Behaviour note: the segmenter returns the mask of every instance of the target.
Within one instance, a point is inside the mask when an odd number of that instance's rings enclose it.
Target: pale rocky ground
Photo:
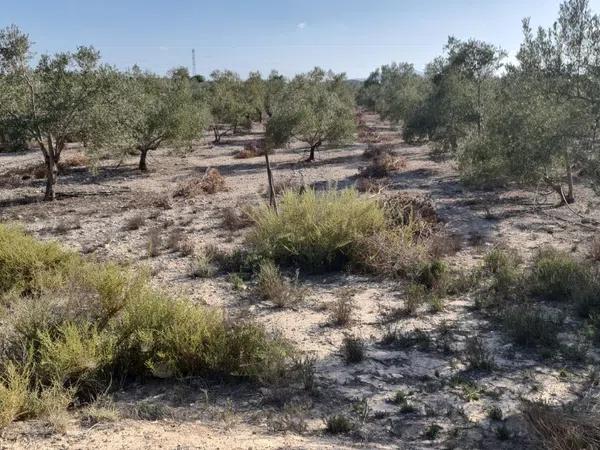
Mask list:
[[[178,152],[158,151],[149,157],[150,173],[137,172],[135,157],[99,161],[97,169],[74,168],[60,178],[56,190],[63,195],[54,203],[41,203],[43,180],[26,180],[9,187],[0,183],[0,218],[4,221],[17,221],[41,239],[53,239],[101,259],[126,261],[150,268],[157,286],[209,305],[222,307],[239,320],[258,320],[316,358],[317,389],[314,393],[276,388],[226,384],[204,380],[158,381],[132,386],[115,394],[115,402],[125,418],[132,406],[142,401],[165,406],[166,417],[152,422],[131,418],[84,427],[73,412],[66,434],[51,434],[35,423],[18,423],[8,429],[0,440],[0,448],[146,448],[185,449],[308,448],[528,448],[532,446],[520,416],[520,398],[543,399],[553,403],[574,401],[587,386],[591,364],[576,365],[559,359],[543,360],[538,355],[519,350],[491,323],[470,308],[474,300],[466,296],[447,299],[444,312],[433,314],[424,310],[419,317],[402,319],[396,323],[401,331],[423,330],[430,338],[429,344],[395,348],[379,344],[384,331],[381,313],[404,305],[403,283],[352,274],[338,273],[300,277],[309,294],[303,303],[281,310],[257,298],[250,283],[246,291],[235,291],[226,274],[207,279],[190,278],[190,258],[164,248],[154,259],[147,256],[147,232],[160,225],[164,239],[176,228],[199,244],[230,248],[242,245],[246,230],[231,233],[221,226],[223,208],[263,202],[266,180],[263,158],[235,159],[231,156],[247,142],[261,137],[258,129],[251,134],[229,137],[220,146],[199,145],[183,157]],[[406,158],[407,166],[387,181],[389,191],[400,190],[429,196],[449,233],[458,235],[464,246],[449,262],[459,269],[474,267],[489,248],[498,243],[509,243],[526,258],[537,248],[548,243],[585,256],[600,218],[599,199],[584,182],[577,185],[578,203],[572,208],[589,219],[584,221],[567,208],[554,208],[555,196],[548,196],[537,208],[531,191],[519,190],[476,191],[462,185],[453,161],[433,161],[428,148],[402,144],[398,130],[369,118],[397,148],[397,155]],[[299,146],[276,152],[271,158],[276,180],[346,186],[354,183],[358,168],[366,164],[361,155],[366,146],[359,143],[338,148],[324,148],[313,164],[305,164]],[[154,205],[154,200],[174,191],[179,182],[202,176],[210,166],[218,169],[225,177],[229,191],[187,199],[174,198],[169,209]],[[494,355],[497,368],[489,373],[466,373],[461,353],[466,337],[480,335]],[[342,412],[358,420],[355,406],[365,398],[370,412],[356,431],[346,436],[325,435],[323,417]],[[345,288],[352,287],[357,309],[350,327],[329,326],[326,305]],[[307,422],[308,430],[302,434],[274,432],[271,425],[282,414],[284,402],[296,404]],[[346,365],[339,354],[340,343],[346,333],[362,336],[368,342],[367,359],[357,365]],[[41,162],[39,153],[0,154],[0,176]],[[494,430],[501,424],[490,420],[486,414],[493,405],[501,407],[513,439],[499,441]],[[389,400],[398,389],[408,393],[417,410],[403,414]],[[473,382],[477,396],[450,381],[460,373]],[[127,231],[124,224],[137,213],[147,218],[140,230]],[[442,427],[435,441],[422,436],[434,422]]]

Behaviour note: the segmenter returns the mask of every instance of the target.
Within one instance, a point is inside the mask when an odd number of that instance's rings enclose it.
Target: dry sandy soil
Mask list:
[[[547,360],[517,348],[471,307],[473,299],[465,296],[446,299],[446,310],[435,314],[425,311],[418,317],[402,319],[397,324],[401,331],[417,337],[412,344],[401,348],[381,345],[383,313],[404,305],[404,283],[345,273],[299,277],[309,291],[305,302],[288,309],[277,309],[253,295],[251,282],[246,290],[235,290],[226,274],[206,279],[190,277],[190,258],[162,247],[157,257],[147,257],[148,230],[160,227],[164,242],[175,229],[201,246],[212,244],[225,249],[242,245],[246,230],[231,232],[221,226],[224,208],[264,202],[266,178],[263,158],[235,159],[231,156],[247,142],[261,137],[258,129],[249,134],[230,137],[221,146],[199,145],[187,154],[159,150],[149,158],[150,172],[144,175],[136,170],[136,159],[101,160],[96,169],[73,167],[59,178],[59,199],[53,203],[41,203],[43,180],[9,181],[8,174],[40,163],[39,153],[0,154],[0,219],[19,222],[41,239],[52,239],[98,258],[124,261],[151,268],[156,285],[206,304],[222,307],[240,320],[257,320],[291,340],[297,347],[316,356],[316,389],[311,393],[279,387],[262,387],[194,379],[166,382],[156,381],[132,386],[115,394],[115,404],[124,417],[116,422],[86,426],[73,411],[66,434],[51,434],[38,423],[16,423],[0,437],[0,448],[163,448],[168,449],[241,448],[528,448],[533,445],[520,416],[521,399],[544,399],[551,403],[575,402],[587,386],[591,364],[579,365],[556,358]],[[600,217],[599,200],[582,181],[577,187],[579,201],[573,208],[588,219],[584,220],[565,207],[555,208],[555,196],[534,198],[532,192],[514,189],[470,190],[462,184],[452,160],[432,160],[428,148],[402,144],[399,131],[371,116],[368,120],[392,143],[408,165],[386,181],[388,191],[408,191],[430,197],[448,233],[458,236],[463,248],[448,261],[457,268],[474,267],[490,247],[499,243],[509,243],[527,257],[539,246],[549,244],[583,255],[587,252]],[[343,186],[354,184],[366,145],[359,143],[338,148],[323,148],[312,165],[302,162],[305,156],[297,145],[271,156],[276,181]],[[210,166],[218,169],[225,178],[229,191],[164,201],[184,181],[202,176]],[[466,337],[480,335],[494,356],[496,369],[488,373],[467,373],[461,353]],[[349,327],[331,327],[326,306],[347,287],[352,287],[357,311]],[[340,344],[346,333],[362,336],[368,343],[366,360],[356,365],[346,365],[340,355]],[[347,414],[360,425],[348,435],[332,436],[325,434],[323,418],[336,413]],[[487,417],[492,405],[501,408],[511,440],[498,440],[499,423]],[[308,426],[306,432],[279,431],[283,417],[302,417]],[[158,418],[143,420],[130,413],[140,403],[158,406]],[[406,411],[389,401],[399,389],[406,392],[415,410]],[[138,230],[126,230],[127,221],[140,213],[146,220]],[[441,428],[434,438],[426,432],[434,423]],[[458,374],[469,380],[455,383]],[[598,363],[598,356],[592,353],[590,361]]]

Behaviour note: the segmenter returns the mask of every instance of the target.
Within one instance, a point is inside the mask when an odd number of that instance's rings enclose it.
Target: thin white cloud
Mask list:
[[[162,51],[168,51],[169,49],[169,47],[165,46],[159,46],[159,50]]]
[[[306,22],[301,22],[297,24],[297,29],[299,30],[303,30],[305,29],[307,25]]]

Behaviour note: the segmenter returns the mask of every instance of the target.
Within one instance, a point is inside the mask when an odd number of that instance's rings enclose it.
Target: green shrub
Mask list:
[[[135,271],[115,265],[90,262],[62,250],[54,244],[40,244],[18,230],[0,225],[0,255],[8,262],[2,276],[5,303],[0,319],[3,334],[0,338],[1,377],[0,382],[0,428],[13,420],[30,416],[45,417],[54,428],[63,429],[66,423],[60,413],[74,398],[87,401],[111,386],[114,380],[122,380],[129,376],[153,376],[157,377],[196,376],[215,374],[240,377],[261,381],[269,381],[279,378],[287,369],[292,348],[279,338],[271,336],[260,326],[250,323],[237,324],[227,321],[220,310],[199,306],[186,299],[175,299],[152,287],[146,271]],[[29,250],[12,249],[15,245]]]
[[[526,347],[533,347],[556,348],[559,343],[557,335],[562,324],[562,318],[558,317],[554,314],[546,312],[539,308],[529,305],[521,305],[508,308],[503,312],[502,317],[504,327],[506,331],[518,345]]]
[[[484,258],[483,269],[486,274],[490,275],[492,279],[492,283],[491,287],[496,293],[502,297],[510,297],[521,284],[522,272],[521,266],[523,261],[515,250],[508,248],[496,247],[487,254]]]
[[[353,430],[354,426],[350,419],[343,415],[339,414],[330,416],[326,419],[326,432],[332,434],[338,434],[347,433]]]
[[[539,251],[534,259],[530,276],[528,281],[533,295],[539,296],[548,301],[572,301],[576,287],[583,283],[586,277],[586,271],[584,266],[570,255],[564,252],[551,248],[546,248]]]
[[[267,207],[260,208],[253,213],[256,226],[249,238],[251,245],[259,253],[268,257],[281,264],[296,265],[312,272],[340,268],[349,262],[355,243],[359,240],[384,229],[386,225],[385,213],[375,200],[360,197],[354,189],[340,191],[330,190],[320,193],[310,190],[303,193],[286,192],[281,200],[279,214]]]
[[[60,248],[57,243],[42,243],[25,234],[19,227],[2,225],[0,229],[0,295],[13,291],[19,293],[40,290],[42,284],[50,283],[49,274],[57,274],[73,263],[77,256]]]

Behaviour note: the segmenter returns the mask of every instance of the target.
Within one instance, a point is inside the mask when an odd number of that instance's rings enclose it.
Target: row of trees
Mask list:
[[[527,19],[523,23],[524,38],[515,63],[507,63],[505,52],[491,44],[475,40],[462,41],[451,37],[445,48],[445,54],[428,65],[424,74],[419,74],[409,64],[395,64],[376,70],[363,85],[358,96],[359,103],[380,113],[385,118],[402,124],[406,141],[428,141],[438,150],[453,152],[459,160],[464,174],[472,179],[485,180],[499,179],[547,185],[558,192],[564,202],[574,202],[573,173],[578,169],[597,176],[600,163],[597,146],[600,117],[600,18],[590,10],[588,0],[568,0],[561,4],[558,21],[548,29],[532,30]]]
[[[120,71],[101,62],[99,53],[90,47],[80,47],[74,52],[61,52],[52,56],[44,55],[33,66],[29,37],[13,25],[0,31],[0,142],[27,145],[33,143],[40,149],[46,168],[46,200],[54,200],[58,162],[68,142],[82,142],[88,150],[111,149],[115,152],[133,148],[140,152],[139,169],[147,170],[147,153],[162,146],[189,146],[209,129],[218,144],[224,135],[250,128],[253,122],[267,121],[267,144],[273,148],[285,145],[293,139],[305,142],[310,146],[310,160],[314,160],[314,152],[324,142],[342,142],[354,134],[354,97],[348,87],[344,76],[317,69],[289,80],[274,71],[264,80],[258,72],[252,72],[245,81],[232,71],[214,71],[208,81],[198,76],[191,77],[185,68],[173,69],[166,78],[142,71],[136,67],[128,71]]]

